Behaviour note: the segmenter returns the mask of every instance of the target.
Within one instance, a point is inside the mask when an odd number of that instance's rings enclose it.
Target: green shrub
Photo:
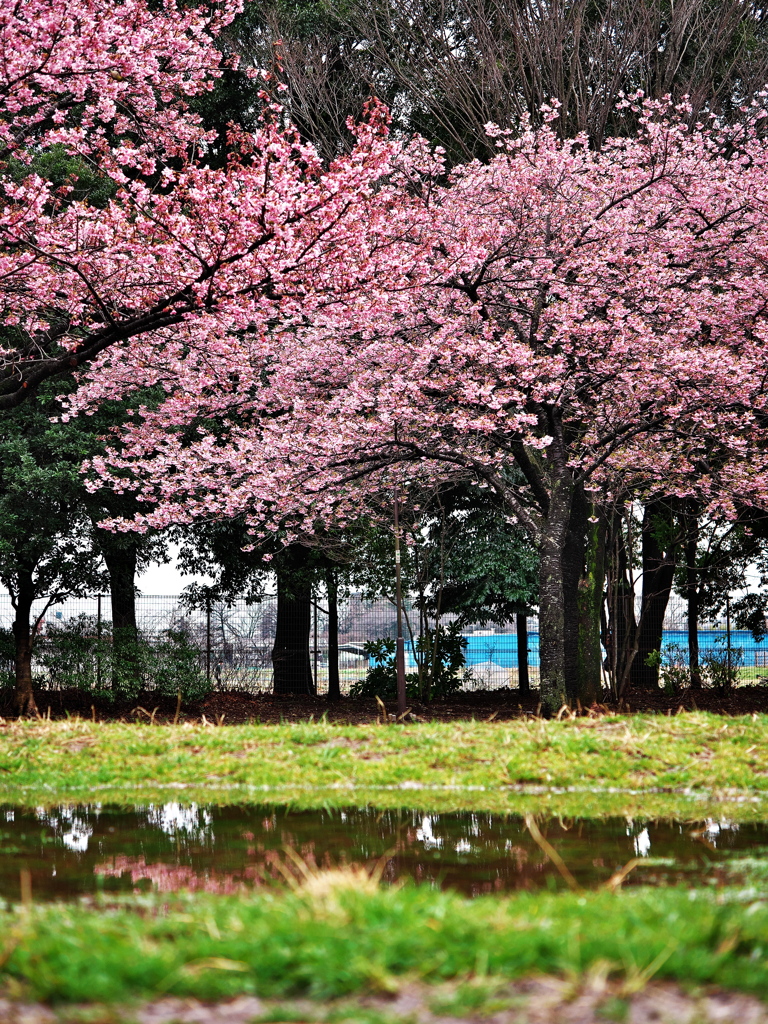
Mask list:
[[[728,646],[727,638],[720,637],[715,640],[715,646],[702,659],[702,680],[704,684],[722,693],[729,692],[738,680],[739,668],[743,662],[743,649]]]
[[[151,645],[155,661],[151,676],[155,688],[164,696],[174,696],[180,691],[184,700],[196,700],[205,696],[211,688],[201,664],[200,651],[193,644],[188,634],[182,630],[167,629],[161,634],[159,639]]]
[[[417,638],[415,645],[416,656],[421,670],[406,674],[406,692],[409,699],[429,700],[449,695],[461,688],[466,663],[465,650],[468,642],[461,634],[459,624],[451,623],[447,628],[439,625],[436,630],[428,630]],[[349,693],[354,697],[378,697],[383,700],[394,700],[397,696],[396,667],[395,663],[396,641],[389,637],[367,642],[363,647],[371,663],[365,678],[353,684]]]
[[[34,666],[37,680],[54,689],[76,688],[87,691],[96,696],[103,696],[112,690],[112,646],[111,623],[101,623],[101,637],[96,617],[81,614],[60,624],[49,625],[45,633],[36,639],[34,654]]]
[[[36,643],[35,662],[38,678],[51,688],[63,689],[74,688],[105,699],[134,699],[144,690],[156,691],[163,696],[175,696],[180,690],[183,700],[197,700],[211,690],[201,666],[201,656],[188,634],[178,630],[167,630],[155,638],[131,631],[114,631],[110,621],[99,624],[94,616],[80,615],[61,624],[52,626]]]
[[[15,639],[11,629],[0,628],[0,689],[13,683],[15,668]]]
[[[666,694],[673,696],[690,687],[691,677],[688,650],[680,643],[667,643],[662,647],[660,659],[660,671],[663,687]]]

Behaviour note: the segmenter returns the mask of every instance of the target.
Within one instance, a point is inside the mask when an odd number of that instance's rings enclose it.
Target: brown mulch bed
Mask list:
[[[330,722],[361,724],[376,720],[380,713],[376,700],[345,698],[331,703],[324,697],[297,695],[248,694],[241,691],[214,692],[203,701],[182,705],[178,721],[208,721],[215,724],[238,724],[250,721],[268,723],[303,721],[325,715]],[[618,705],[608,699],[597,709],[604,712],[676,714],[681,710],[704,710],[729,715],[768,713],[768,686],[742,686],[725,695],[713,690],[689,691],[673,698],[660,691],[635,691]],[[156,722],[172,722],[177,713],[176,700],[147,692],[130,701],[109,702],[76,690],[36,692],[36,698],[40,714],[55,719],[78,716],[102,721],[149,720],[153,715]],[[467,719],[504,721],[539,713],[537,692],[525,695],[514,689],[464,692],[428,704],[409,702],[409,708],[417,719],[444,721]],[[11,693],[0,694],[0,716],[13,716]],[[396,709],[393,702],[387,702],[387,710],[392,716]]]

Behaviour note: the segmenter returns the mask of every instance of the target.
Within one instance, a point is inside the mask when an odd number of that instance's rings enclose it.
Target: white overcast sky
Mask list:
[[[176,566],[176,556],[179,549],[174,545],[169,545],[170,562],[165,564],[157,564],[151,565],[137,578],[137,584],[141,593],[145,595],[175,595],[179,593],[192,582],[208,583],[212,582],[208,577],[197,575],[182,575]]]

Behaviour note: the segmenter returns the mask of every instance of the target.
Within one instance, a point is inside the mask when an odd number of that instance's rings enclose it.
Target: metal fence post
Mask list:
[[[730,596],[728,592],[726,594],[726,629],[727,651],[727,668],[728,672],[727,681],[727,685],[730,687],[732,667],[731,644],[731,627],[730,604]]]
[[[102,595],[98,593],[97,598],[97,688],[101,689],[101,680],[102,676],[101,667],[101,648],[102,626]]]
[[[206,681],[210,686],[211,672],[211,604],[210,597],[206,597]]]
[[[395,659],[397,690],[397,719],[403,722],[406,709],[406,695],[405,662],[402,616],[401,552],[400,543],[399,504],[399,495],[396,481],[395,483],[394,498],[394,525],[396,585],[396,606],[397,624],[396,655]]]
[[[316,589],[313,587],[313,598],[312,602],[313,614],[314,648],[314,685],[315,693],[318,694],[318,622],[317,618],[318,614],[317,596]]]

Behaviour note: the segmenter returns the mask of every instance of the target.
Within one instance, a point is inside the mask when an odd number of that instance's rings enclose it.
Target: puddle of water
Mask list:
[[[186,890],[231,893],[282,880],[277,866],[289,846],[311,866],[333,866],[343,863],[374,863],[385,857],[384,882],[406,878],[470,895],[538,888],[562,888],[564,882],[518,816],[468,813],[434,814],[366,808],[302,811],[271,805],[206,806],[169,803],[131,807],[93,804],[33,810],[0,804],[0,899],[19,900],[21,871],[30,871],[34,900],[71,899],[98,893]],[[583,887],[597,887],[634,857],[643,862],[631,872],[625,884],[702,884],[721,881],[726,860],[736,855],[768,858],[768,823],[744,824],[710,820],[701,822],[538,818],[539,829]]]

